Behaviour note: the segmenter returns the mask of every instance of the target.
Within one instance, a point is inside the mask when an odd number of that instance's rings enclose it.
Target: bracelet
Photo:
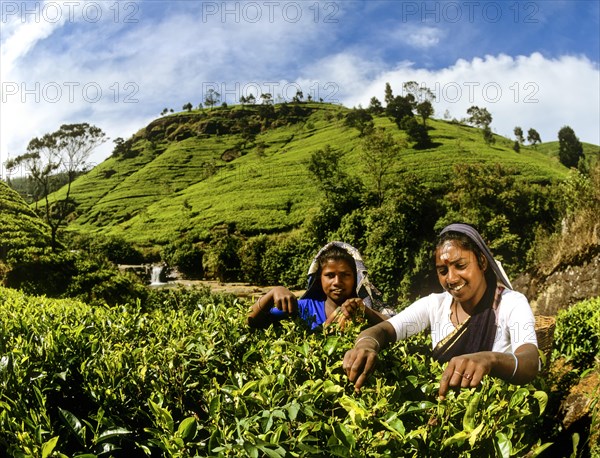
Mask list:
[[[512,374],[510,379],[511,381],[514,377],[517,371],[518,367],[518,359],[514,353],[510,353],[513,357],[515,360],[515,366]]]
[[[360,338],[355,342],[355,348],[357,344],[363,340],[368,339],[370,339],[376,343],[377,347],[377,351],[379,351],[381,347],[379,341],[375,338],[371,336],[367,335]]]
[[[258,306],[258,312],[261,313],[264,311],[263,307],[261,305],[261,301],[264,296],[264,295],[260,297],[259,298],[257,302]]]

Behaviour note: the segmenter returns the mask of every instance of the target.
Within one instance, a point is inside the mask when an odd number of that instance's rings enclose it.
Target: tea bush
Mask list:
[[[165,456],[170,457],[205,456],[275,457],[326,456],[362,457],[453,456],[537,456],[546,446],[533,432],[545,408],[547,395],[530,385],[519,387],[488,377],[480,388],[451,392],[445,401],[438,401],[437,394],[442,368],[431,359],[429,338],[421,336],[397,344],[383,354],[381,365],[360,394],[355,394],[342,369],[342,358],[359,331],[359,327],[311,334],[294,321],[251,333],[244,321],[249,304],[227,295],[212,295],[207,291],[165,292],[151,296],[152,306],[91,306],[80,302],[29,296],[13,290],[0,288],[0,455],[19,457]]]
[[[574,366],[585,369],[592,366],[596,357],[600,356],[600,297],[580,302],[567,309],[560,311],[557,317],[556,328],[554,334],[554,348],[553,357],[566,356]]]

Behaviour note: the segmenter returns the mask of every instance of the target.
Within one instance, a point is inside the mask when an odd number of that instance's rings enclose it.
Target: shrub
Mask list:
[[[240,259],[242,279],[243,281],[259,285],[263,285],[266,284],[266,276],[263,270],[262,265],[264,257],[268,244],[268,238],[265,234],[259,236],[250,238],[242,243],[238,253]]]
[[[72,277],[63,296],[78,299],[93,305],[102,305],[133,304],[147,296],[147,290],[136,275],[121,272],[113,264],[97,258],[86,258],[78,257],[75,264],[76,272]]]
[[[288,236],[284,236],[274,239],[268,246],[263,258],[262,265],[266,282],[272,285],[284,285],[291,288],[306,288],[307,272],[313,258],[316,254],[319,248],[313,245],[304,232],[298,232]]]
[[[554,344],[553,357],[563,356],[572,361],[573,366],[583,369],[591,367],[596,357],[600,355],[600,297],[578,303],[565,310],[561,310],[558,315],[554,337]]]
[[[73,276],[77,274],[76,261],[76,254],[64,251],[54,252],[47,250],[41,251],[33,247],[29,249],[19,250],[17,257],[9,260],[9,270],[5,275],[4,284],[9,287],[22,290],[28,294],[41,295],[47,295],[53,297],[59,297],[65,293]],[[11,256],[18,253],[12,252]]]
[[[186,278],[202,278],[204,274],[203,265],[203,260],[204,252],[199,246],[189,241],[185,240],[179,241],[179,240],[171,243],[163,248],[161,255],[161,259],[171,267],[176,267],[179,272]]]
[[[222,282],[234,281],[241,279],[241,263],[238,254],[242,241],[240,237],[231,233],[228,228],[227,233],[214,232],[212,240],[206,251],[206,255],[202,265],[208,278],[215,278]]]

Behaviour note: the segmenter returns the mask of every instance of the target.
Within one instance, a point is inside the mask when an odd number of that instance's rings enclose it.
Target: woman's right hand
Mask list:
[[[343,368],[347,375],[350,381],[355,383],[355,391],[358,392],[375,368],[378,360],[378,353],[388,345],[396,340],[396,332],[393,326],[387,321],[384,321],[361,332],[356,340],[354,348],[346,352],[343,361]]]
[[[273,302],[273,306],[280,310],[289,314],[289,315],[293,315],[297,313],[297,299],[295,295],[288,289],[282,286],[278,286],[274,288],[270,292]]]
[[[247,322],[250,327],[257,328],[269,326],[273,321],[275,316],[285,313],[289,315],[293,315],[297,313],[297,299],[291,291],[284,287],[278,286],[269,291],[268,293],[258,299],[251,309],[247,318]],[[278,313],[273,313],[278,311]]]
[[[362,345],[361,347],[352,349],[346,352],[343,362],[343,367],[350,381],[355,383],[355,391],[358,392],[369,376],[374,371],[378,358],[378,353],[374,348],[370,348]]]

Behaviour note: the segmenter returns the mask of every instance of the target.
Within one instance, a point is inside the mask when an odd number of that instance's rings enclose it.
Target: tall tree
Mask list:
[[[384,200],[386,194],[392,185],[393,177],[392,172],[399,159],[401,147],[407,145],[398,143],[390,133],[381,128],[377,128],[370,131],[365,137],[362,143],[361,160],[365,177],[368,178],[368,184],[376,200],[377,206],[381,206]]]
[[[516,139],[519,144],[523,144],[525,140],[524,138],[524,134],[522,128],[518,126],[516,126],[513,131],[514,135],[515,135]]]
[[[483,128],[490,125],[492,121],[492,116],[486,108],[481,108],[477,106],[472,106],[466,111],[469,116],[467,120],[469,123],[478,127]]]
[[[380,101],[375,97],[371,97],[369,105],[367,109],[370,113],[374,115],[378,115],[384,112],[383,106],[382,105]]]
[[[583,157],[583,147],[577,136],[575,134],[574,130],[569,126],[564,126],[558,131],[559,151],[559,159],[562,164],[569,168],[577,166],[581,157]]]
[[[407,97],[410,96],[410,100],[412,101],[414,109],[417,109],[418,105],[424,102],[428,102],[431,104],[435,99],[435,95],[430,89],[423,85],[419,85],[416,81],[409,81],[403,84],[403,89]]]
[[[207,92],[204,102],[205,105],[211,108],[219,103],[220,99],[220,93],[211,88]]]
[[[539,143],[541,143],[541,138],[539,134],[534,128],[530,128],[528,131],[527,137],[527,141],[533,146],[534,146]]]
[[[468,122],[482,129],[483,138],[486,144],[489,145],[495,142],[492,131],[490,127],[492,120],[492,116],[486,108],[481,108],[477,106],[471,106],[467,111],[468,116],[469,114]]]
[[[385,86],[384,101],[386,105],[390,104],[393,100],[394,98],[392,90],[390,84],[386,82]]]
[[[396,96],[386,107],[386,114],[390,117],[395,121],[399,128],[403,128],[401,126],[402,122],[405,117],[413,117],[412,106],[411,102],[408,98],[401,96]]]
[[[427,119],[434,115],[434,109],[432,103],[428,100],[426,100],[416,105],[416,109],[417,113],[422,118],[423,124],[426,128],[426,123]]]
[[[71,186],[78,173],[85,169],[89,157],[95,148],[109,139],[100,128],[84,123],[63,125],[56,131],[39,138],[34,138],[29,142],[26,153],[6,163],[6,167],[10,169],[23,165],[40,191],[40,197],[45,200],[44,216],[46,221],[51,228],[52,247],[57,248],[57,232],[67,217],[74,209],[74,202],[70,196]],[[67,179],[65,197],[50,201],[50,195],[54,190],[53,185],[57,178],[57,173],[62,173]]]

